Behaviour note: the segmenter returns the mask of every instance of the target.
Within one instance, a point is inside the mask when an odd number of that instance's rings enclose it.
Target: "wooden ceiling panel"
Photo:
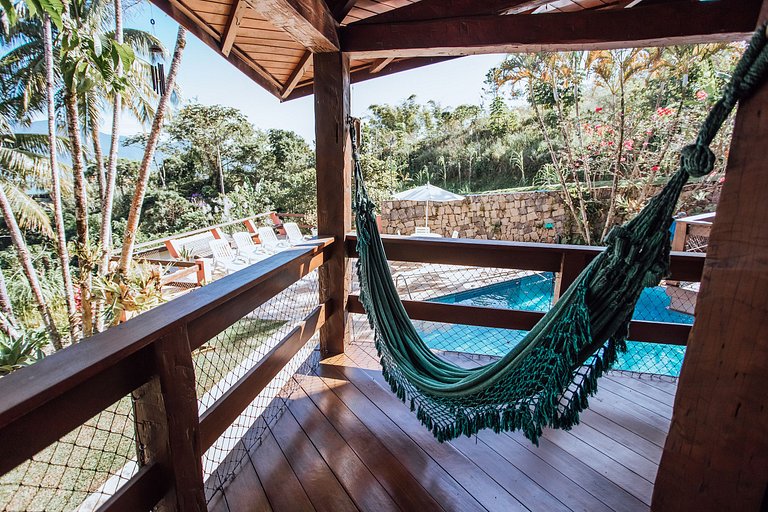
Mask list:
[[[278,98],[289,99],[310,94],[314,73],[311,54],[306,48],[322,52],[328,46],[352,52],[351,69],[353,83],[446,60],[462,54],[483,53],[491,49],[502,51],[529,51],[533,48],[545,49],[547,26],[565,18],[544,22],[547,14],[582,17],[577,11],[618,11],[630,6],[633,12],[639,1],[640,11],[659,4],[680,5],[687,3],[681,0],[328,0],[327,6],[319,0],[151,0],[221,55]],[[510,41],[534,27],[536,41],[507,47],[493,41],[493,48],[481,37],[462,44],[463,39],[448,41],[445,30],[454,28],[458,35],[477,37],[477,29],[484,33],[491,20],[500,25],[517,27],[514,31],[500,30],[499,38]],[[336,40],[336,32],[331,15],[342,18],[341,41]],[[444,40],[459,47],[432,48],[437,40]],[[418,32],[421,25],[432,31],[428,34]],[[402,42],[403,35],[421,40]],[[536,21],[522,21],[530,15],[536,15]],[[562,31],[566,39],[574,27]],[[700,10],[712,9],[702,2]],[[742,0],[751,5],[759,0]],[[733,3],[737,0],[724,0],[723,3]],[[317,25],[319,17],[325,24]]]

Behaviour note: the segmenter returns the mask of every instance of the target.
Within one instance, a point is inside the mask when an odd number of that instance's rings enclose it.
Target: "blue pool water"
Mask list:
[[[430,299],[435,302],[532,311],[546,311],[551,308],[554,286],[554,275],[550,273],[540,273],[475,289]],[[437,349],[500,356],[506,353],[525,336],[526,331],[512,330],[455,324],[440,324],[425,322],[416,322],[416,326],[423,338],[430,347]],[[685,351],[685,347],[638,342],[628,342],[628,351],[621,356],[616,368],[633,371],[678,376]],[[693,324],[693,316],[669,309],[670,299],[662,286],[644,290],[635,309],[633,319],[673,323]]]

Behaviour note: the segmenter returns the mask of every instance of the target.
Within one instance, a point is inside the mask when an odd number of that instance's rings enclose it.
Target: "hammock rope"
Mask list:
[[[431,351],[410,321],[394,284],[376,222],[373,203],[366,190],[356,142],[352,136],[355,185],[353,205],[356,223],[360,298],[374,332],[383,374],[395,394],[415,411],[418,418],[440,442],[464,435],[470,436],[482,429],[501,431],[520,430],[536,445],[544,427],[568,429],[579,422],[579,413],[588,406],[588,397],[597,392],[597,379],[614,365],[619,352],[625,351],[629,323],[643,288],[658,285],[669,269],[670,242],[669,231],[676,202],[689,177],[703,177],[713,170],[716,158],[709,145],[739,100],[746,98],[761,84],[768,67],[768,48],[764,26],[756,31],[722,95],[702,125],[695,143],[682,148],[679,169],[659,194],[652,198],[639,214],[624,225],[613,228],[606,240],[608,246],[583,271],[552,308],[510,352],[495,362],[473,369],[463,368],[443,359]]]

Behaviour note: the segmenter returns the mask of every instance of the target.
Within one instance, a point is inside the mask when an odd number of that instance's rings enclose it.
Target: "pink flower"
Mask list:
[[[627,150],[631,150],[633,149],[634,141],[631,139],[629,139],[624,141],[624,146]]]
[[[723,176],[718,179],[718,184],[723,184],[725,180],[725,176]]]
[[[652,166],[651,170],[654,171],[654,172],[659,170],[660,168],[661,167],[657,165],[653,165],[655,166]]]
[[[596,107],[595,110],[595,112],[599,113],[600,112],[604,109],[601,107]]]
[[[702,101],[706,100],[708,98],[708,94],[707,92],[703,90],[700,90],[696,92],[696,96],[697,100]]]
[[[659,107],[656,111],[657,115],[661,117],[669,115],[673,113],[673,111],[671,108],[663,107]]]

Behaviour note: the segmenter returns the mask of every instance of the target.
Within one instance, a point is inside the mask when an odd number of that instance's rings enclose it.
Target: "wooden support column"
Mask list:
[[[350,287],[351,273],[345,253],[344,238],[347,232],[351,230],[351,147],[347,120],[350,113],[350,93],[349,58],[346,54],[338,52],[314,53],[314,78],[318,231],[321,236],[334,238],[335,243],[332,247],[330,258],[320,269],[320,302],[330,301],[331,313],[320,332],[321,347],[326,354],[343,353],[348,337],[346,302]]]
[[[156,343],[154,362],[157,376],[133,393],[138,456],[140,465],[157,462],[171,483],[171,488],[156,509],[161,511],[200,512],[207,510],[204,489],[194,368],[186,328],[178,328]]]
[[[562,254],[560,269],[556,275],[553,294],[553,302],[556,302],[560,297],[576,279],[589,262],[590,258],[582,254],[566,253]]]
[[[739,106],[725,181],[711,233],[701,286],[695,312],[696,316],[680,376],[671,425],[655,485],[652,506],[653,511],[755,511],[768,509],[768,320],[768,168],[763,149],[768,139],[768,87],[764,86],[754,97]]]

